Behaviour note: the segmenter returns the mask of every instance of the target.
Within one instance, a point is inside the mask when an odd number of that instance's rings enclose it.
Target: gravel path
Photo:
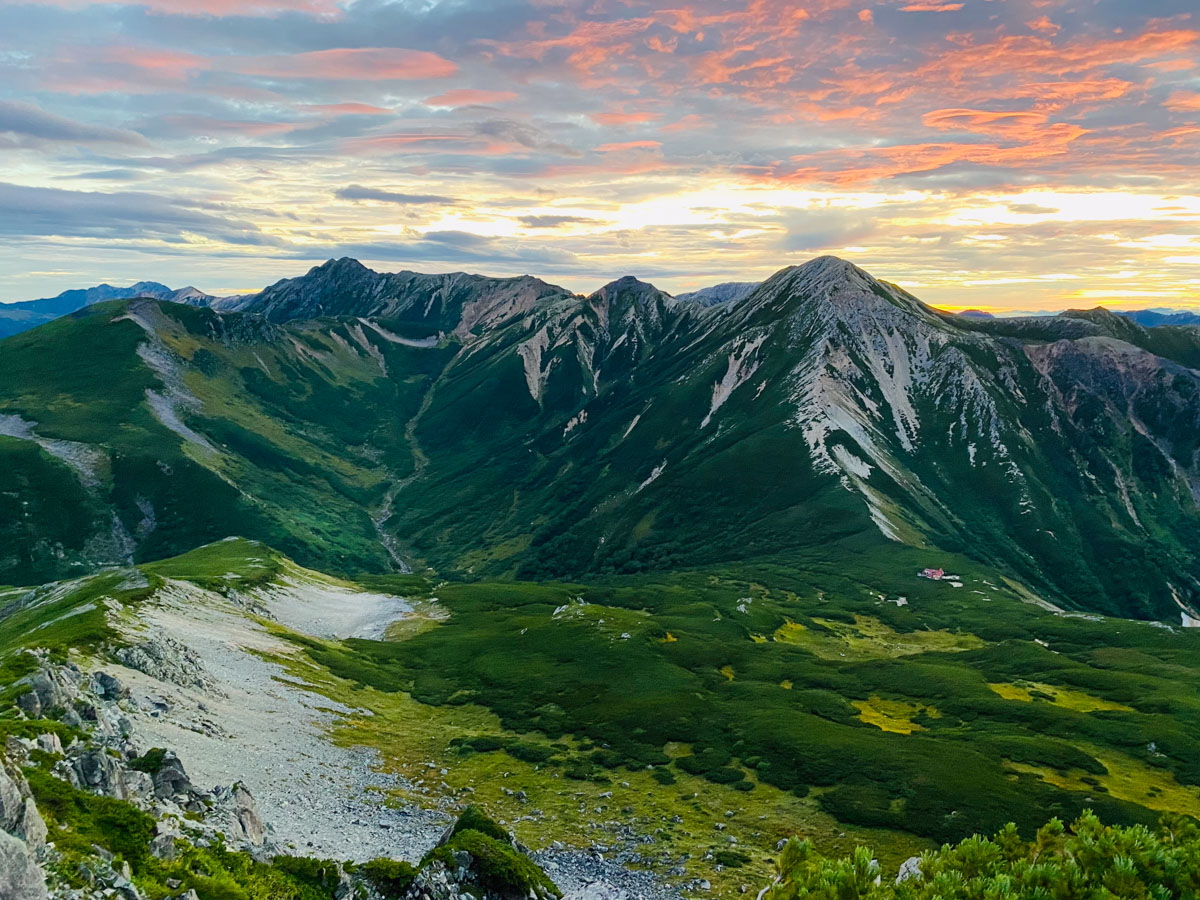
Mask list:
[[[327,736],[338,717],[353,711],[291,680],[281,666],[264,660],[257,654],[291,654],[296,649],[249,618],[245,608],[190,583],[172,581],[138,609],[138,621],[125,627],[134,642],[173,639],[194,652],[205,670],[198,677],[194,661],[167,673],[167,681],[127,667],[107,666],[131,689],[135,738],[144,750],[161,745],[177,752],[193,782],[202,789],[241,781],[250,789],[278,852],[360,861],[385,856],[415,862],[435,844],[456,811],[385,805],[382,797],[393,787],[409,787],[401,777],[381,770],[374,750],[336,746]],[[297,578],[256,592],[253,599],[290,628],[323,637],[375,637],[411,608],[401,599]],[[534,854],[564,891],[566,900],[676,900],[680,894],[646,873],[626,869],[618,861],[579,851],[546,849]]]
[[[336,715],[350,710],[288,681],[282,668],[247,651],[287,653],[293,649],[247,618],[244,611],[219,596],[186,583],[173,582],[140,610],[144,640],[156,631],[187,645],[199,655],[217,690],[205,691],[161,681],[127,668],[117,674],[130,687],[140,712],[134,717],[135,733],[145,747],[162,746],[176,750],[194,783],[205,788],[241,781],[250,789],[275,842],[298,853],[360,861],[384,855],[414,861],[433,845],[449,820],[449,814],[412,808],[394,809],[384,806],[378,794],[401,783],[394,775],[380,771],[373,751],[336,746],[325,736]]]

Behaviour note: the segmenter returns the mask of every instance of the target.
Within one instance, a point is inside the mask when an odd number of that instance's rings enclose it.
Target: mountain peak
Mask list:
[[[342,257],[336,259],[332,258],[321,265],[314,267],[307,273],[308,275],[327,274],[339,275],[344,274],[359,274],[372,271],[355,258],[349,257]]]
[[[632,275],[625,275],[604,285],[596,291],[594,295],[605,294],[613,294],[617,292],[630,291],[646,292],[659,290],[651,284],[643,281]]]

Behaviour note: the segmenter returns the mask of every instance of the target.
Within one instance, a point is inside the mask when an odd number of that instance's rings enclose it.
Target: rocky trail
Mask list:
[[[377,637],[412,608],[403,599],[291,573],[263,588],[224,596],[186,581],[169,580],[147,601],[112,616],[126,644],[115,652],[115,661],[96,661],[97,677],[118,686],[109,699],[98,698],[99,717],[121,740],[121,753],[135,755],[156,747],[167,748],[185,770],[189,785],[242,786],[261,830],[254,844],[256,851],[360,862],[383,857],[417,863],[444,835],[460,810],[455,798],[429,796],[419,806],[396,796],[416,791],[402,776],[385,770],[375,750],[338,745],[328,737],[341,716],[357,713],[296,680],[277,659],[298,652],[295,645],[271,632],[270,619],[291,630],[320,638]],[[647,873],[631,870],[603,854],[554,845],[532,854],[571,900],[674,900],[681,895]],[[130,793],[121,781],[132,773],[107,773],[105,782],[116,797]],[[232,788],[215,788],[212,796]]]

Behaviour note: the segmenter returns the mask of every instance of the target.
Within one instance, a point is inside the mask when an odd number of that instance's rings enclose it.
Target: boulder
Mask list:
[[[176,857],[175,835],[169,834],[160,834],[151,840],[149,848],[151,855],[156,858],[168,861],[173,861]]]
[[[194,789],[185,771],[181,761],[173,751],[167,750],[162,759],[162,763],[157,772],[153,774],[154,791],[155,797],[162,800],[171,799],[179,795],[187,795]]]
[[[118,762],[103,749],[92,749],[84,752],[74,760],[73,767],[77,773],[80,785],[98,790],[103,793],[109,793],[120,777],[120,768]]]
[[[47,900],[48,896],[43,872],[23,841],[5,832],[0,832],[0,900]]]
[[[64,751],[60,739],[57,734],[51,733],[47,733],[38,736],[37,741],[38,748],[47,753],[59,755],[62,755]]]
[[[24,797],[17,782],[0,765],[0,830],[8,832],[16,832],[20,827],[24,818]]]
[[[106,672],[99,671],[92,674],[91,679],[91,687],[93,691],[100,699],[113,702],[128,698],[129,690],[114,676]]]
[[[901,866],[896,881],[897,884],[901,883],[910,879],[921,879],[921,858],[915,856],[908,858]]]
[[[16,699],[16,704],[25,714],[31,718],[41,718],[42,706],[39,698],[36,692],[32,690],[21,694]]]
[[[266,841],[266,830],[257,809],[256,803],[252,795],[240,782],[234,789],[235,815],[243,839],[254,846],[260,846]]]
[[[25,841],[30,851],[36,854],[44,848],[48,834],[47,827],[33,799],[30,797],[25,799],[21,831]]]

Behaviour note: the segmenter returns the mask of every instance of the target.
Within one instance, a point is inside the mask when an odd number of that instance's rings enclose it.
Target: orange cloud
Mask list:
[[[1037,19],[1027,22],[1026,26],[1034,31],[1052,36],[1056,35],[1061,31],[1061,27],[1053,22],[1046,16],[1042,16]]]
[[[854,185],[906,175],[928,172],[956,163],[1009,166],[1026,164],[1064,155],[1070,151],[1070,145],[1088,133],[1086,129],[1060,122],[1030,133],[1026,142],[1008,145],[993,143],[916,143],[879,147],[847,148],[791,158],[798,166],[790,171],[776,169],[759,173],[760,177],[795,182],[822,182],[840,185]]]
[[[1035,136],[1038,129],[1046,123],[1049,118],[1044,114],[1033,112],[1002,112],[965,109],[941,109],[926,113],[922,118],[922,123],[928,127],[944,130],[963,130],[985,134],[996,134],[1012,136]]]
[[[1167,99],[1164,105],[1169,109],[1175,111],[1187,111],[1189,112],[1200,111],[1200,93],[1178,91],[1171,94]]]

